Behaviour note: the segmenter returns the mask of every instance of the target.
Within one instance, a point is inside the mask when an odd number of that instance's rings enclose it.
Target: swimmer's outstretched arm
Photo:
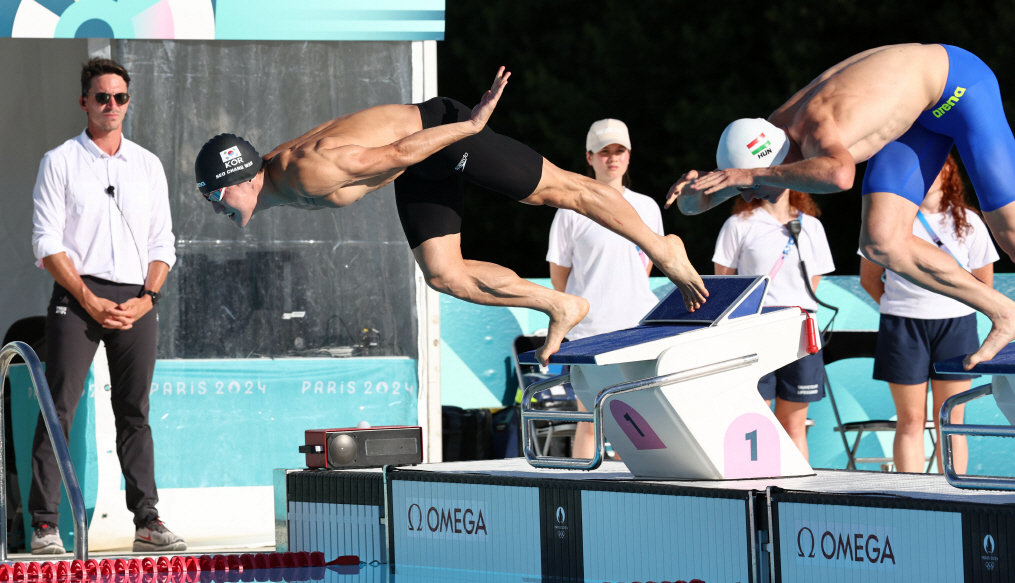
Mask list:
[[[341,188],[416,164],[449,145],[479,132],[484,128],[495,108],[511,74],[500,67],[491,88],[484,95],[480,103],[473,109],[471,120],[443,125],[416,132],[391,144],[373,148],[351,145],[328,148],[326,140],[321,140],[315,147],[294,151],[295,163],[304,194],[308,196],[326,196]]]
[[[824,194],[844,191],[852,187],[854,182],[856,161],[848,150],[839,140],[835,139],[811,147],[801,146],[805,160],[765,168],[717,170],[695,179],[689,187],[708,195],[731,188],[740,189],[767,186],[786,188],[808,193]]]

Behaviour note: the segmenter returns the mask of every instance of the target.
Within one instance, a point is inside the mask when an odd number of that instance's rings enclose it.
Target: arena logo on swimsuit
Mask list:
[[[746,146],[751,151],[752,155],[762,158],[772,153],[771,144],[770,140],[767,139],[764,133],[762,133]]]
[[[966,89],[961,87],[957,87],[953,95],[941,106],[932,112],[935,117],[940,118],[948,111],[957,104],[959,100],[965,93]]]

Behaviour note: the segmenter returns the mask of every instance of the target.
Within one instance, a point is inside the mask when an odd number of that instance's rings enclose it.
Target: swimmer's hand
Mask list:
[[[498,71],[491,88],[483,96],[480,102],[472,111],[471,121],[474,126],[477,133],[484,128],[493,112],[506,85],[511,74],[505,71],[505,67],[501,66]]]
[[[697,170],[691,170],[686,173],[670,188],[664,208],[669,208],[675,201],[681,213],[687,215],[695,215],[709,210],[739,193],[735,188],[725,189],[714,194],[706,193],[697,183],[702,179]]]
[[[694,190],[700,191],[707,195],[713,194],[726,189],[735,189],[740,190],[752,188],[756,186],[754,176],[750,169],[746,169],[730,168],[731,169],[715,170],[702,176],[697,177],[693,182],[692,186]]]

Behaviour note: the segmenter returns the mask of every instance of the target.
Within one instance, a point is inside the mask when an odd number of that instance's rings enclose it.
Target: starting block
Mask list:
[[[992,375],[991,383],[982,385],[951,397],[943,403],[940,416],[941,448],[945,476],[951,485],[960,488],[1015,490],[1015,478],[995,476],[959,476],[954,469],[950,436],[959,435],[997,437],[1015,437],[1015,344],[1007,344],[993,359],[978,364],[969,372],[962,367],[965,355],[934,363],[935,371],[944,374],[975,374]],[[985,425],[952,424],[949,419],[955,406],[992,394],[996,404],[1012,427]]]
[[[762,308],[769,281],[767,276],[703,276],[710,297],[700,310],[687,312],[678,289],[662,300],[637,327],[564,343],[549,363],[570,365],[570,374],[529,386],[523,394],[522,429],[527,461],[535,467],[591,470],[599,467],[604,457],[605,434],[633,475],[646,478],[714,480],[813,475],[813,471],[757,391],[759,378],[808,354],[808,344],[817,345],[815,321],[799,308]],[[596,442],[595,454],[590,460],[539,456],[531,446],[530,420],[593,422]],[[532,395],[568,381],[588,413],[531,410]],[[536,363],[534,351],[518,356],[521,363]]]

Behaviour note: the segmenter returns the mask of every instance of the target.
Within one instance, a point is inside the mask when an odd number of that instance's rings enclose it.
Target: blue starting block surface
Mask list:
[[[597,364],[596,357],[608,353],[720,324],[724,321],[745,316],[755,315],[761,312],[768,281],[767,276],[702,276],[710,296],[702,308],[692,313],[686,310],[681,294],[676,289],[667,296],[649,313],[638,327],[589,337],[562,344],[558,352],[551,356],[550,364]],[[525,364],[537,364],[534,350],[519,355],[519,362]]]
[[[745,316],[758,314],[761,309],[768,282],[767,276],[701,276],[709,295],[705,303],[697,311],[689,312],[686,308],[679,290],[675,289],[644,317],[641,324],[658,324],[681,323],[716,325],[727,319],[733,319]]]
[[[648,325],[589,337],[569,342],[563,343],[558,351],[550,359],[550,364],[596,364],[596,356],[603,354],[696,330],[706,328],[708,324],[687,324],[683,325]],[[523,364],[538,364],[533,350],[519,355],[519,362]]]
[[[1006,346],[992,359],[978,364],[970,371],[963,369],[963,361],[966,355],[950,358],[934,364],[935,372],[946,374],[985,374],[989,375],[1000,374],[1015,374],[1015,342]]]

